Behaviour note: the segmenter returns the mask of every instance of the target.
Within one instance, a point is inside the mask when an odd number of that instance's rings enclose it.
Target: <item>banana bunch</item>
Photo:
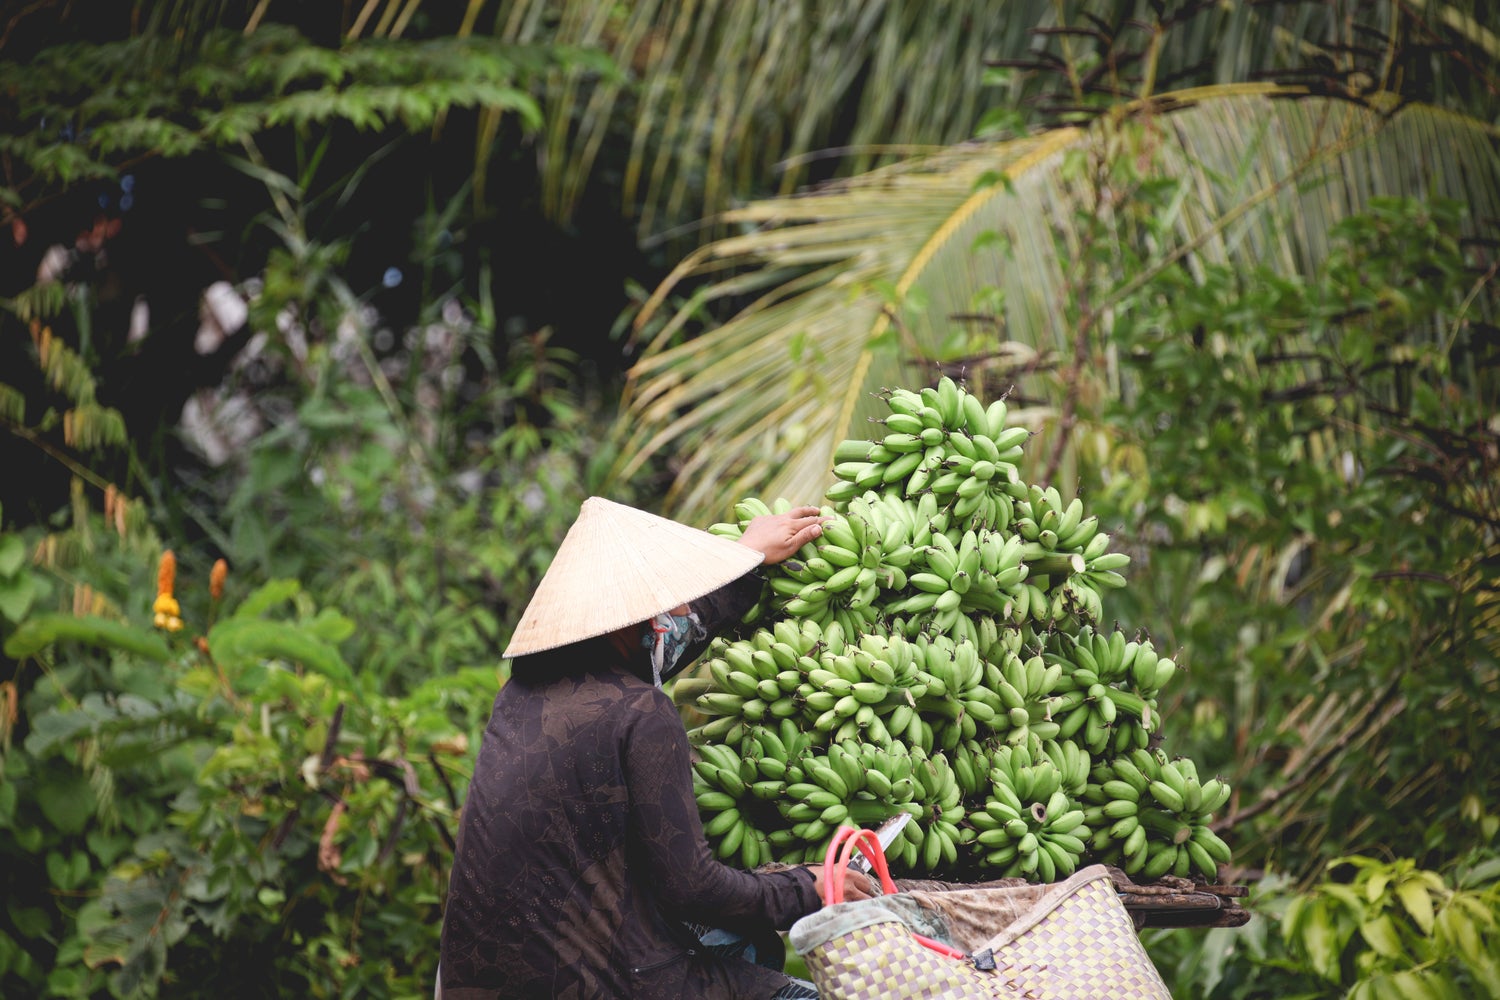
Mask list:
[[[1042,744],[1041,753],[1059,772],[1061,789],[1072,799],[1081,801],[1092,778],[1094,763],[1093,758],[1075,742],[1068,740],[1047,740]]]
[[[907,870],[932,872],[943,865],[956,866],[959,859],[959,848],[972,840],[973,832],[959,827],[968,812],[957,774],[947,755],[942,750],[929,755],[917,749],[912,754],[922,810],[903,830],[904,844],[900,849],[899,859]]]
[[[1060,735],[1060,726],[1052,717],[1052,693],[1063,676],[1062,664],[1048,662],[1038,653],[1023,660],[1019,652],[1005,649],[993,653],[987,664],[989,688],[999,697],[1008,727],[1005,742],[1015,745],[1029,745],[1033,739],[1048,740]]]
[[[700,759],[694,763],[694,791],[700,813],[704,818],[704,830],[718,858],[727,861],[736,861],[748,870],[775,859],[775,853],[767,833],[754,823],[753,797],[750,784],[758,778],[759,770],[754,762],[740,756],[728,745],[702,744],[698,749]]]
[[[966,638],[955,640],[948,636],[919,634],[911,646],[915,649],[914,662],[925,695],[911,707],[910,714],[933,726],[933,745],[950,753],[964,741],[991,734],[1007,723],[1000,698],[985,682],[985,667],[979,656],[977,645]],[[934,747],[927,745],[924,729],[920,742],[924,751],[932,751]]]
[[[1153,879],[1169,873],[1184,878],[1196,872],[1214,881],[1220,864],[1230,861],[1230,848],[1211,828],[1212,815],[1227,803],[1232,788],[1216,777],[1200,783],[1194,762],[1186,758],[1168,759],[1163,752],[1136,749],[1094,769],[1091,781],[1084,794],[1086,819],[1096,831],[1091,846],[1100,857],[1120,865],[1128,874]]]
[[[1018,462],[1029,430],[1006,426],[1006,405],[1002,399],[985,406],[946,376],[935,386],[916,392],[894,388],[885,398],[891,412],[883,421],[886,433],[877,441],[847,440],[835,448],[833,473],[839,480],[826,495],[835,503],[845,502],[871,490],[916,498],[928,493],[951,505],[954,517],[1001,529],[1009,522],[1011,493],[1019,486]]]
[[[1077,740],[1093,754],[1122,753],[1134,748],[1145,749],[1159,724],[1156,696],[1177,670],[1174,660],[1159,657],[1149,640],[1126,640],[1123,632],[1104,633],[1084,625],[1075,634],[1053,633],[1043,656],[1052,666],[1065,666],[1056,686],[1051,710],[1060,727],[1059,737]]]
[[[803,711],[803,701],[796,696],[807,670],[818,665],[808,654],[824,646],[830,636],[842,644],[842,632],[836,625],[826,631],[815,622],[781,618],[769,628],[758,629],[746,639],[727,641],[718,637],[708,646],[706,666],[710,684],[706,690],[692,678],[679,679],[673,687],[673,697],[680,705],[688,699],[681,692],[684,680],[690,681],[688,690],[694,692],[691,703],[704,714],[713,718],[689,734],[701,744],[706,741],[739,742],[746,724],[788,718]]]
[[[1018,537],[984,527],[930,532],[928,544],[916,550],[913,563],[908,567],[909,594],[886,605],[886,613],[904,616],[908,635],[920,631],[961,634],[974,639],[970,617],[976,614],[1009,616],[1012,608],[1018,605],[1026,591],[1027,566],[1022,561],[1023,546]]]
[[[827,842],[840,825],[875,826],[901,810],[917,815],[922,807],[914,800],[921,790],[914,776],[914,761],[905,751],[892,752],[870,744],[846,740],[828,744],[825,754],[806,754],[797,764],[798,780],[787,783],[777,809],[789,825],[781,842],[786,849],[783,857],[796,857],[795,850],[800,847],[804,858],[820,859]]]
[[[769,568],[769,610],[827,626],[836,620],[850,635],[858,632],[875,620],[881,590],[900,589],[906,585],[905,569],[913,549],[904,543],[905,523],[882,518],[880,533],[871,538],[871,516],[857,510],[843,515],[826,506],[821,512],[826,519],[821,536],[804,547],[795,557]],[[710,533],[737,539],[753,517],[790,510],[790,502],[780,498],[771,506],[757,498],[745,498],[735,505],[737,523],[723,522],[710,526]],[[765,615],[766,609],[763,605],[752,609],[753,621]]]
[[[1005,877],[1034,877],[1046,883],[1068,875],[1078,868],[1087,849],[1088,828],[1084,826],[1085,811],[1077,806],[1064,787],[1077,784],[1080,757],[1060,753],[1068,774],[1044,752],[1035,759],[1023,745],[1000,747],[993,756],[990,792],[982,806],[967,816],[984,865],[1000,870]]]
[[[673,682],[671,697],[694,718],[688,735],[701,751],[693,775],[706,830],[717,856],[743,864],[816,860],[839,825],[873,826],[902,810],[914,817],[887,853],[894,872],[995,873],[1046,881],[1066,876],[1087,860],[1109,860],[1144,878],[1195,872],[1211,878],[1230,855],[1209,824],[1229,793],[1218,779],[1199,784],[1192,762],[1161,753],[1158,696],[1178,667],[1146,638],[1103,629],[1103,596],[1126,583],[1120,571],[1130,562],[1077,497],[1022,482],[1019,467],[1028,430],[1008,427],[1005,402],[984,404],[948,378],[922,390],[889,389],[879,435],[838,445],[822,535],[767,572],[767,587],[737,636],[714,640],[700,669]],[[789,510],[790,501],[746,498],[711,532],[737,538],[753,517]]]
[[[1057,488],[1031,485],[1025,497],[1014,502],[1014,531],[1023,540],[1022,556],[1033,580],[1033,586],[1025,588],[1021,617],[1031,617],[1040,622],[1061,621],[1073,614],[1082,620],[1102,620],[1102,593],[1125,586],[1125,579],[1118,571],[1130,562],[1127,554],[1108,550],[1111,536],[1099,530],[1097,517],[1085,516],[1082,501],[1077,497],[1065,503]]]

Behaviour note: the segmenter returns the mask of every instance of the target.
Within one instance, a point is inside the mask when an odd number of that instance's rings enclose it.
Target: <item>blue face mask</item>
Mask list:
[[[685,617],[663,612],[648,622],[642,638],[642,645],[649,653],[652,661],[654,682],[657,687],[680,671],[686,664],[680,662],[688,647],[707,634],[696,613],[690,611]]]

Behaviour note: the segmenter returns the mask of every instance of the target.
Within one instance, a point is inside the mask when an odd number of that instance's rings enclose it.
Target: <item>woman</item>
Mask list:
[[[659,685],[693,661],[718,629],[739,619],[762,590],[755,566],[784,560],[822,532],[817,507],[754,519],[737,543],[599,498],[586,501],[518,624],[506,657],[516,657],[486,729],[462,816],[442,934],[439,989],[445,1000],[508,998],[754,998],[802,995],[781,971],[708,951],[689,923],[749,934],[786,926],[820,906],[818,872],[811,866],[768,872],[742,872],[714,861],[702,831],[692,787],[689,745],[676,710]],[[852,873],[846,891],[852,899],[869,895],[869,880]]]

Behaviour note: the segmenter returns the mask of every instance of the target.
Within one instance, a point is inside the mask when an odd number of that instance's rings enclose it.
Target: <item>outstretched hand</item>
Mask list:
[[[766,565],[780,563],[795,553],[804,545],[821,535],[824,518],[816,506],[800,506],[781,514],[759,515],[750,521],[738,541],[763,553]]]

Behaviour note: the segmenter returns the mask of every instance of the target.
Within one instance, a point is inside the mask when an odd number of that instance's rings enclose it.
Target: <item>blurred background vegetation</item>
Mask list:
[[[956,376],[1033,428],[1027,476],[1081,495],[1135,560],[1111,616],[1175,651],[1189,673],[1166,717],[1174,745],[1237,785],[1222,827],[1258,916],[1235,930],[1151,932],[1147,943],[1180,997],[1500,996],[1500,776],[1492,752],[1500,723],[1500,326],[1500,33],[1480,0],[1011,0],[790,0],[774,3],[366,0],[321,6],[270,0],[16,0],[0,16],[0,474],[0,994],[7,996],[412,996],[430,993],[451,836],[511,625],[584,496],[598,492],[706,526],[745,494],[813,500],[831,483],[832,446],[862,432],[874,390]]]

